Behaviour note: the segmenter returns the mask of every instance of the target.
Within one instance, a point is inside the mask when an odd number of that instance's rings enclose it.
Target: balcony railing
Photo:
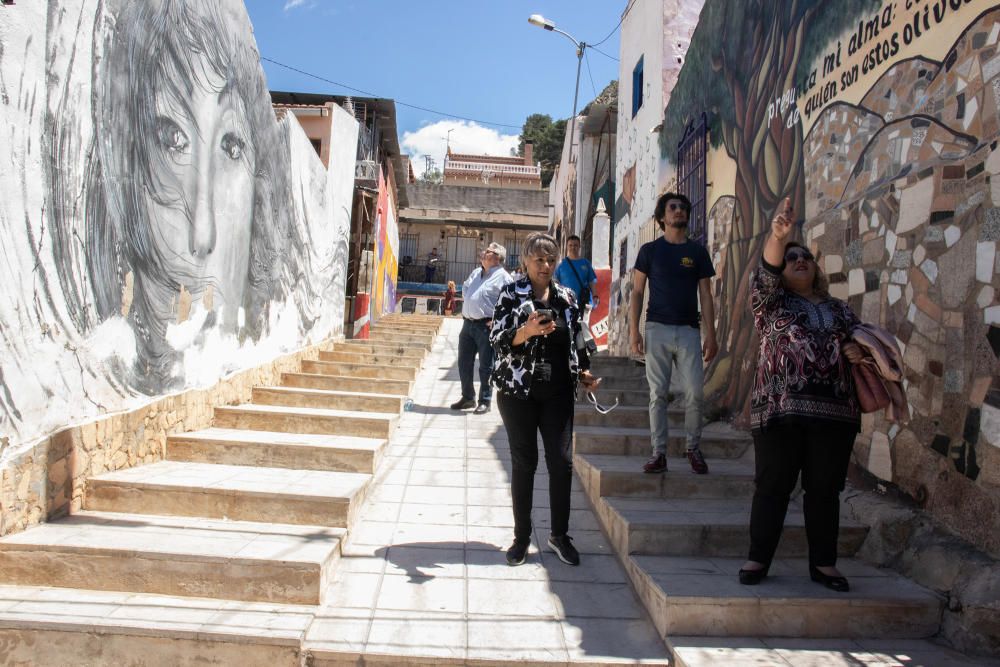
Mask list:
[[[445,172],[452,171],[468,172],[478,174],[488,172],[495,176],[503,176],[540,177],[541,168],[537,166],[519,165],[513,165],[497,163],[485,163],[461,161],[452,161],[450,160],[445,163]]]

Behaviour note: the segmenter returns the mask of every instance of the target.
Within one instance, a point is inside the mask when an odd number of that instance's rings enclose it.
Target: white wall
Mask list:
[[[335,114],[331,170],[326,173],[294,117],[275,121],[246,10],[240,0],[143,0],[51,0],[47,3],[23,2],[0,8],[0,93],[0,245],[5,259],[0,264],[0,462],[8,460],[43,435],[112,412],[134,408],[170,393],[212,384],[225,376],[342,332],[344,287],[357,124],[347,113]],[[167,45],[197,46],[199,38],[220,48],[194,77],[168,55]],[[194,82],[193,94],[181,104],[167,92],[171,84]],[[164,7],[185,12],[157,15]],[[207,53],[192,47],[181,53]]]

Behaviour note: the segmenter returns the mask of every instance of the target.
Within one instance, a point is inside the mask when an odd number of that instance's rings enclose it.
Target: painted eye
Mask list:
[[[158,142],[169,152],[180,153],[186,152],[190,145],[190,142],[185,132],[172,120],[164,116],[157,116],[155,129]]]
[[[231,160],[239,160],[243,155],[245,148],[245,144],[243,140],[238,137],[233,133],[225,134],[220,143],[220,147]]]

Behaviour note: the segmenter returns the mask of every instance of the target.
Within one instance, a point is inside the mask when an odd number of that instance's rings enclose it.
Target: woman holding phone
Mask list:
[[[589,372],[590,360],[585,347],[581,347],[581,315],[573,291],[552,281],[552,277],[559,260],[557,241],[547,233],[533,233],[525,240],[522,251],[525,276],[501,289],[489,338],[497,353],[492,380],[498,391],[498,405],[509,440],[512,462],[511,487],[514,522],[514,540],[506,555],[508,564],[514,566],[524,563],[530,543],[532,528],[533,480],[538,461],[538,432],[541,436],[549,478],[551,532],[547,544],[564,563],[577,566],[581,560],[568,533],[572,471],[572,435],[575,394],[578,383],[593,392],[600,381]]]

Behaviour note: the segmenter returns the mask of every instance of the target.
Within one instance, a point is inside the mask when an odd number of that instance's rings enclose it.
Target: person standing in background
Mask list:
[[[633,286],[629,314],[630,347],[633,354],[644,355],[650,395],[649,409],[652,454],[642,469],[648,473],[664,473],[667,469],[666,458],[669,422],[668,409],[672,370],[676,366],[686,398],[685,426],[686,436],[686,456],[693,472],[706,475],[708,468],[700,449],[704,375],[703,363],[710,362],[718,352],[710,278],[716,274],[707,251],[702,245],[689,239],[687,233],[691,203],[684,195],[668,192],[660,197],[654,210],[654,218],[663,232],[661,237],[642,246],[639,250],[633,274]],[[638,328],[647,280],[651,284],[644,339]],[[705,333],[704,343],[701,338],[701,327]],[[699,313],[699,296],[703,315]]]
[[[491,243],[483,253],[480,266],[475,269],[463,284],[463,326],[459,337],[458,356],[458,367],[461,383],[462,397],[450,406],[452,410],[462,410],[475,407],[474,414],[484,414],[490,410],[492,395],[490,376],[493,369],[494,353],[489,338],[489,331],[498,297],[503,286],[510,282],[511,278],[503,266],[507,250],[499,243]],[[479,399],[477,404],[473,381],[473,373],[477,354],[479,358],[479,376],[480,382]]]
[[[434,247],[428,255],[427,261],[425,267],[425,283],[430,283],[434,282],[437,264],[440,260],[440,256],[437,247]]]
[[[596,304],[594,296],[597,281],[597,277],[590,261],[581,256],[581,238],[576,235],[570,235],[567,240],[567,255],[560,263],[555,273],[555,278],[558,283],[572,289],[576,295],[579,309],[583,313]]]

